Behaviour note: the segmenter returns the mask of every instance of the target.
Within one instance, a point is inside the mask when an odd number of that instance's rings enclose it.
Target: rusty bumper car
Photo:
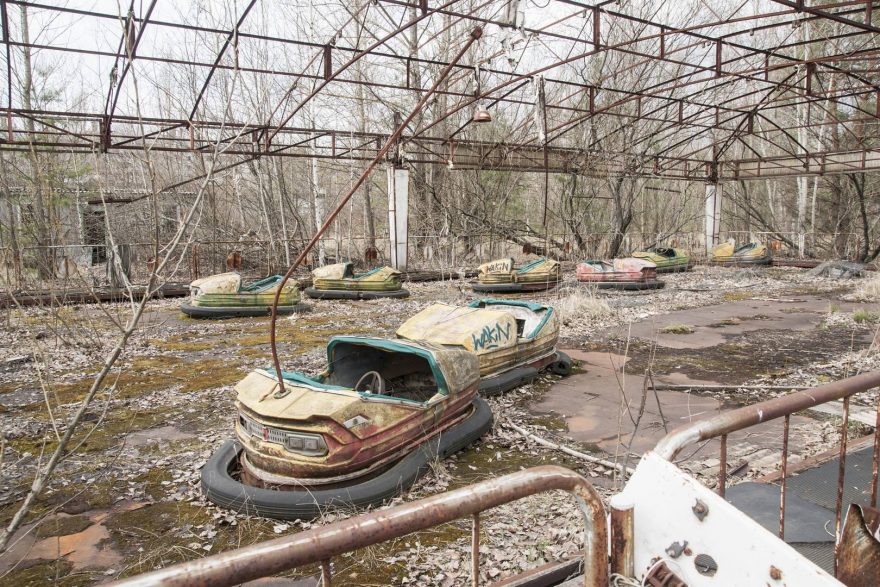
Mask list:
[[[593,284],[602,289],[641,290],[658,289],[664,287],[665,283],[657,279],[657,268],[654,263],[636,258],[622,258],[609,261],[601,260],[589,260],[579,264],[576,269],[576,278],[581,282]]]
[[[463,307],[440,303],[430,306],[407,320],[397,331],[397,337],[411,340],[424,341],[450,349],[463,349],[476,355],[479,360],[481,378],[479,391],[482,396],[496,395],[532,381],[544,368],[563,376],[570,374],[572,363],[566,354],[556,349],[559,329],[559,320],[552,307],[523,301],[481,299]]]
[[[390,298],[404,298],[409,296],[409,291],[402,288],[400,276],[401,272],[388,266],[376,268],[360,274],[355,274],[351,261],[327,266],[312,270],[313,282],[312,287],[306,289],[304,294],[314,299],[367,299]]]
[[[246,283],[238,273],[230,272],[215,275],[193,281],[190,285],[190,301],[182,305],[180,310],[186,315],[197,318],[220,318],[266,316],[270,315],[275,296],[282,279],[282,275],[274,275],[254,282]],[[305,309],[300,303],[300,294],[296,280],[290,280],[285,285],[280,295],[277,310],[278,314],[287,314]]]
[[[632,253],[631,257],[650,262],[655,264],[657,273],[670,273],[674,272],[687,271],[692,268],[692,262],[688,251],[681,249],[669,247],[656,246]]]
[[[770,265],[773,260],[766,246],[759,242],[755,241],[749,242],[738,246],[733,242],[729,241],[718,245],[712,249],[710,257],[710,263],[717,265],[741,266],[760,265]]]
[[[480,266],[477,283],[472,284],[473,291],[480,293],[516,293],[547,290],[556,287],[561,279],[561,267],[559,263],[551,259],[541,258],[521,267],[515,267],[512,257],[489,262]]]
[[[202,488],[212,502],[240,512],[280,519],[314,518],[329,507],[377,505],[407,489],[435,461],[464,448],[482,436],[491,427],[492,415],[487,403],[477,396],[480,369],[478,357],[469,352],[420,342],[352,337],[334,337],[328,344],[328,368],[315,378],[296,372],[282,372],[283,387],[272,370],[255,370],[237,385],[235,439],[224,444],[202,469]]]

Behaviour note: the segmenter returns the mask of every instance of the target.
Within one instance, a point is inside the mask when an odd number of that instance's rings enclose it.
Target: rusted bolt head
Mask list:
[[[707,505],[701,500],[697,499],[695,504],[692,508],[694,515],[701,521],[708,515],[709,509]]]
[[[772,565],[771,566],[769,572],[771,578],[776,581],[781,580],[782,576],[782,571],[776,567]]]

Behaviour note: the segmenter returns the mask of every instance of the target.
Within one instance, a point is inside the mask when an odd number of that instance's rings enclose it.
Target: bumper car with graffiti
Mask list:
[[[190,300],[181,306],[181,311],[188,316],[199,318],[220,318],[262,316],[271,315],[271,310],[282,276],[274,275],[255,282],[245,283],[238,273],[230,272],[215,275],[193,281],[190,285]],[[282,289],[277,308],[279,315],[305,310],[305,306],[300,304],[300,295],[297,282],[290,279]]]
[[[355,275],[352,262],[344,262],[318,268],[312,271],[313,279],[312,287],[306,289],[305,294],[311,298],[318,299],[366,299],[389,298],[404,298],[409,296],[409,291],[401,287],[400,271],[387,266],[377,268]]]
[[[659,289],[664,287],[665,283],[657,279],[657,266],[653,263],[642,259],[632,258],[622,258],[609,261],[601,260],[588,260],[578,265],[576,269],[577,281],[593,284],[602,289],[639,290]]]
[[[559,329],[559,321],[553,307],[521,301],[482,299],[463,307],[440,303],[430,306],[407,320],[397,331],[397,336],[404,339],[427,342],[447,348],[462,349],[475,354],[479,359],[481,381],[478,390],[482,396],[496,395],[532,381],[544,368],[563,376],[571,374],[572,360],[564,353],[556,349]]]
[[[235,440],[227,441],[202,468],[202,488],[212,502],[237,511],[277,519],[311,519],[332,507],[377,505],[407,489],[435,461],[468,446],[491,428],[492,414],[486,402],[477,396],[480,370],[478,357],[471,352],[419,342],[355,337],[333,337],[328,344],[328,368],[315,377],[295,372],[282,372],[283,387],[273,370],[255,370],[237,385]]]
[[[644,260],[655,264],[657,273],[668,273],[686,271],[690,270],[692,267],[691,259],[688,251],[681,249],[669,247],[656,246],[640,251],[634,251],[630,257]]]
[[[551,259],[541,258],[519,268],[515,267],[512,258],[493,260],[479,267],[478,281],[472,285],[473,292],[482,293],[514,293],[546,290],[556,287],[561,279],[561,267],[559,263]]]
[[[773,262],[769,251],[766,246],[759,242],[753,241],[737,246],[733,240],[720,244],[712,249],[710,257],[710,263],[717,265],[744,266],[755,265],[769,265]]]

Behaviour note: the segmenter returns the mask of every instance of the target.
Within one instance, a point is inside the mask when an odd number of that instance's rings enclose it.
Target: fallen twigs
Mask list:
[[[562,445],[540,437],[517,425],[508,420],[502,420],[501,424],[514,430],[529,439],[545,447],[560,451],[566,454],[585,461],[620,471],[626,470],[627,474],[632,474],[634,470],[628,467],[572,449]]]

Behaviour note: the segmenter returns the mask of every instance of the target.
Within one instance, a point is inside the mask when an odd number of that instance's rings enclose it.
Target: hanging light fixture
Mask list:
[[[478,102],[472,118],[472,123],[487,123],[492,121],[491,114],[485,106],[481,98]],[[475,95],[479,97],[481,93],[480,74],[480,67],[478,63],[474,69],[476,85]]]
[[[493,121],[490,112],[481,105],[474,111],[472,119],[472,123],[487,123]]]

